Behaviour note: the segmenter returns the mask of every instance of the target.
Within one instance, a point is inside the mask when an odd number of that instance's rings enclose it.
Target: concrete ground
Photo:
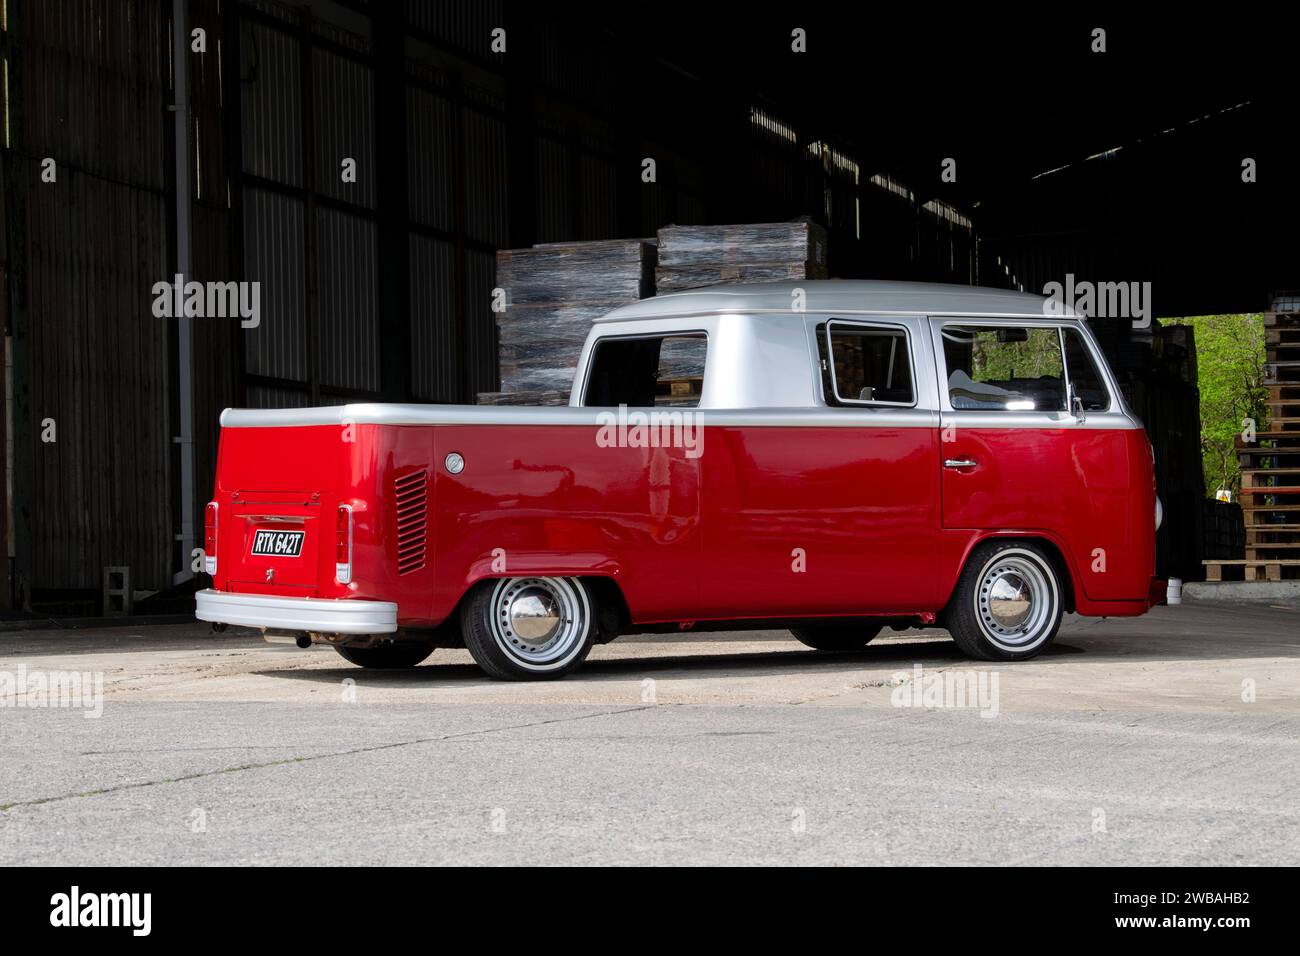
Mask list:
[[[439,651],[414,671],[362,671],[325,648],[284,648],[198,625],[0,634],[0,864],[828,864],[1300,864],[1300,608],[1188,604],[1128,620],[1067,619],[1053,651],[1030,663],[992,666],[965,661],[940,631],[911,631],[881,639],[859,654],[824,654],[805,649],[782,631],[626,639],[596,649],[580,672],[561,682],[514,684],[487,681],[462,651]],[[100,675],[104,690],[88,709],[12,706],[56,670]]]

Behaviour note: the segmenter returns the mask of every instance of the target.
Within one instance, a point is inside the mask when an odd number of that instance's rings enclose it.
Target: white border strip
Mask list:
[[[597,427],[605,422],[597,417],[602,413],[617,418],[618,410],[567,406],[528,407],[379,404],[360,404],[330,407],[266,410],[226,409],[220,418],[223,428],[260,428],[306,426],[340,426],[346,423],[403,426],[454,425],[507,426],[536,425]],[[697,427],[829,427],[858,428],[940,428],[940,412],[934,409],[856,408],[810,408],[698,409],[662,407],[654,409],[628,409],[632,412],[689,413]],[[1048,428],[1126,430],[1142,428],[1140,424],[1121,412],[1090,413],[1085,424],[1066,414],[991,412],[959,418],[959,426],[992,428]],[[964,410],[944,415],[963,415]]]

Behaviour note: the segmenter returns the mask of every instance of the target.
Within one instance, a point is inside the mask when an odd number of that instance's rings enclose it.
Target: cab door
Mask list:
[[[1098,599],[1127,596],[1130,563],[1142,561],[1140,530],[1132,519],[1133,440],[1133,423],[1118,410],[1079,329],[1030,319],[971,319],[934,317],[930,321],[940,380],[939,464],[942,495],[942,521],[945,529],[1044,534],[1062,546],[1091,598]]]
[[[1057,327],[984,320],[935,320],[936,354],[940,357],[941,391],[940,453],[944,527],[960,529],[991,529],[1032,527],[1061,520],[1061,492],[1071,481],[1069,458],[1071,419],[1067,411],[1063,357]]]
[[[704,457],[704,525],[706,574],[701,595],[704,618],[776,618],[901,613],[932,609],[937,599],[935,567],[939,550],[940,523],[933,365],[923,320],[895,317],[838,319],[832,316],[809,321],[809,359],[819,367],[821,407],[709,414],[708,452]]]

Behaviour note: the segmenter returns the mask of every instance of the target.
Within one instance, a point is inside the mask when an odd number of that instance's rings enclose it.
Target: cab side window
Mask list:
[[[707,350],[707,338],[703,332],[671,335],[640,337],[614,337],[598,340],[593,350],[583,404],[589,407],[653,407],[658,406],[697,407],[701,397]]]
[[[877,326],[832,320],[816,327],[825,403],[832,406],[879,405],[911,406],[915,401],[909,341],[905,329],[894,326]]]
[[[948,376],[947,387],[952,408],[1015,411],[1066,411],[1065,371],[1059,333],[1056,328],[1019,328],[1008,326],[945,325],[942,329],[944,356]]]

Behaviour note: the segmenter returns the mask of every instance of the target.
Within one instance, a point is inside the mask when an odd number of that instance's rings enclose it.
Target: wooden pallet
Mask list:
[[[1250,469],[1258,467],[1260,460],[1265,459],[1272,461],[1300,456],[1300,445],[1290,446],[1263,447],[1238,451],[1239,461],[1243,469]]]
[[[1263,441],[1292,440],[1300,440],[1300,430],[1286,430],[1270,428],[1266,430],[1255,432],[1256,443]],[[1253,448],[1256,444],[1243,442],[1239,433],[1236,438],[1238,448]]]
[[[1263,547],[1271,546],[1290,548],[1300,548],[1300,541],[1295,540],[1278,542],[1269,540],[1263,540],[1265,536],[1282,535],[1294,535],[1300,528],[1300,524],[1290,523],[1259,523],[1245,527],[1246,543],[1248,547],[1256,546]]]
[[[1251,444],[1237,438],[1236,450],[1241,468],[1241,501],[1245,538],[1245,560],[1205,564],[1209,580],[1222,580],[1222,567],[1243,567],[1246,580],[1255,580],[1261,572],[1268,581],[1300,576],[1300,468],[1300,313],[1275,311],[1264,313],[1267,397],[1264,402],[1270,414],[1267,430],[1256,433]]]
[[[1266,581],[1300,577],[1300,507],[1300,313],[1284,311],[1264,312],[1265,380],[1269,392],[1264,404],[1269,410],[1268,431],[1256,432],[1254,442],[1236,441],[1236,452],[1242,471],[1242,517],[1245,534],[1245,561],[1204,563],[1209,580],[1222,580],[1222,567],[1242,567],[1247,581],[1264,574]]]
[[[1206,571],[1206,580],[1212,582],[1223,581],[1222,572],[1224,567],[1243,567],[1244,577],[1247,582],[1260,580],[1259,573],[1262,569],[1264,576],[1263,580],[1272,581],[1283,581],[1283,569],[1300,571],[1300,559],[1258,560],[1209,560],[1203,561]]]
[[[1265,370],[1265,384],[1270,386],[1270,405],[1277,400],[1285,412],[1296,410],[1286,408],[1286,397],[1281,391],[1300,386],[1300,313],[1272,311],[1264,313],[1266,355]],[[1275,424],[1282,419],[1274,419]]]

